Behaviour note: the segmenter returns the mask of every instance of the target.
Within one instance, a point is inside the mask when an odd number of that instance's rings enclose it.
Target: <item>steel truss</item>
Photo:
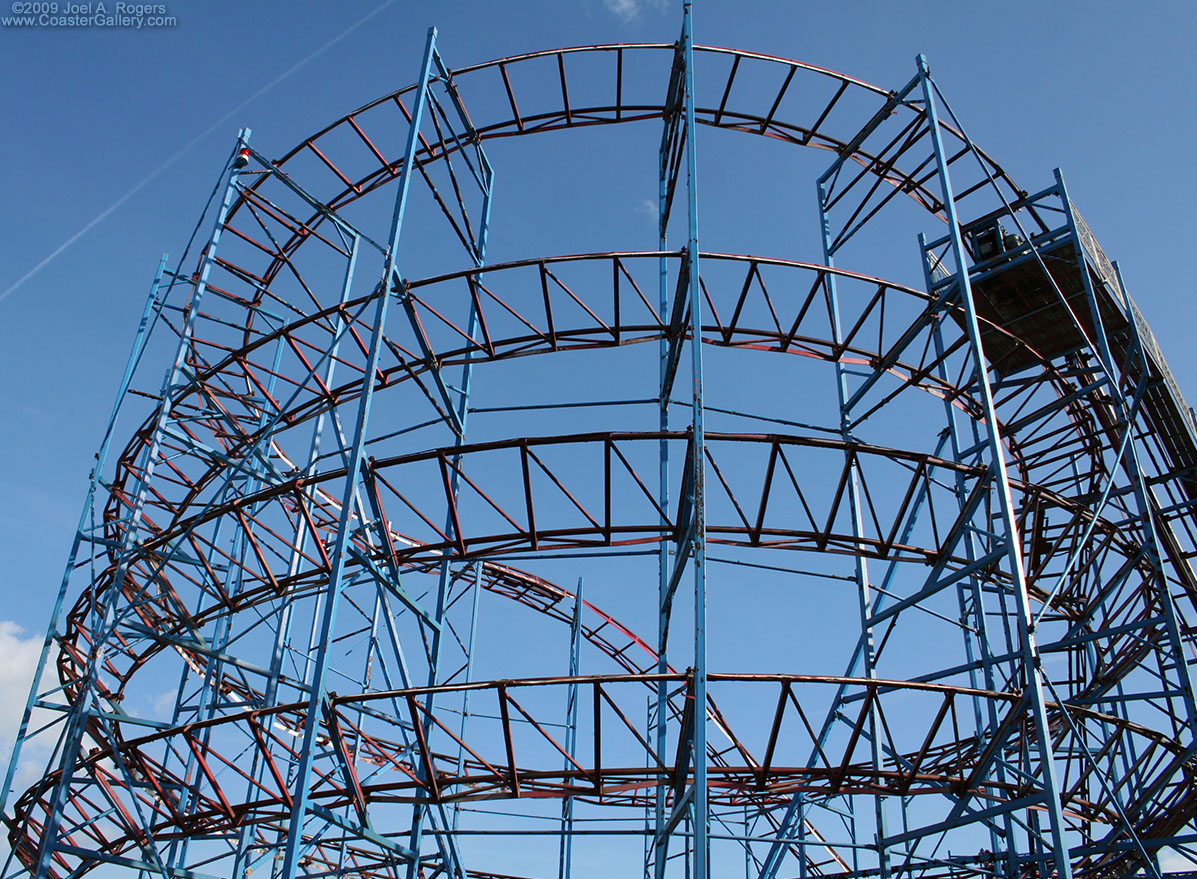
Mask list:
[[[896,93],[795,61],[694,45],[690,2],[677,43],[552,49],[450,71],[430,30],[416,84],[361,107],[271,162],[240,133],[203,220],[209,231],[193,269],[159,264],[101,448],[0,802],[12,847],[4,876],[77,877],[94,869],[152,876],[513,876],[505,838],[544,852],[529,875],[607,872],[588,842],[643,876],[708,876],[735,868],[756,876],[1158,876],[1161,852],[1195,844],[1193,660],[1197,430],[1151,332],[1057,176],[1050,187],[1027,195],[967,137],[920,56],[912,80]],[[660,126],[656,249],[486,261],[494,173],[485,145],[500,138],[628,122]],[[817,180],[821,263],[700,249],[699,126],[825,150],[833,160]],[[765,608],[797,640],[833,624],[843,671],[748,673],[711,666],[709,605],[726,589],[749,595],[770,581],[848,594],[852,609],[827,622]],[[476,376],[525,360],[632,353],[655,342],[658,369],[641,399],[555,401],[533,384],[492,406],[471,392]],[[888,281],[838,265],[904,194],[948,231],[919,238],[923,286]],[[477,643],[491,607],[505,626],[561,624],[563,649],[537,653],[539,676],[491,679]],[[782,376],[822,376],[823,407],[726,400],[703,383],[748,362]],[[417,191],[466,255],[452,272],[409,278],[400,245]],[[612,576],[636,587],[658,629],[643,636],[545,574],[576,564],[593,597]],[[393,206],[385,236],[358,209],[369,197]],[[600,414],[604,429],[578,430],[577,411]],[[19,782],[30,759],[47,765],[41,780]],[[170,710],[150,711],[143,694],[163,691]],[[163,361],[171,365],[159,387],[146,377]]]

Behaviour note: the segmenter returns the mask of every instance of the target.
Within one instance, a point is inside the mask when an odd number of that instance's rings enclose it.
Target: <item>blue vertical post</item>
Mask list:
[[[583,602],[583,580],[580,576],[577,586],[574,612],[571,622],[571,633],[568,674],[571,680],[568,686],[566,740],[565,747],[568,757],[564,761],[564,771],[569,772],[572,768],[576,751],[578,714],[578,683],[576,679],[580,672],[581,630],[581,613]],[[573,811],[573,797],[567,793],[562,802],[561,835],[559,858],[559,879],[570,879],[572,863]]]
[[[670,203],[670,168],[672,149],[672,134],[676,126],[676,108],[673,101],[675,83],[673,71],[666,97],[666,110],[658,157],[659,161],[658,192],[659,317],[663,330],[659,345],[659,374],[658,381],[659,429],[663,434],[669,430],[669,411],[672,395],[671,362],[673,345],[681,343],[669,337],[671,321],[667,246]],[[670,542],[663,535],[658,551],[658,588],[657,673],[663,675],[668,672],[668,639],[671,602],[670,588],[671,578]],[[656,879],[662,879],[668,854],[668,839],[665,833],[668,780],[660,777],[656,786],[653,807],[653,835],[648,843]],[[656,688],[655,712],[649,711],[649,722],[655,722],[655,751],[658,756],[666,753],[668,734],[668,683],[659,679]],[[663,526],[668,527],[669,493],[669,442],[663,437],[659,442],[659,474],[658,497]]]
[[[743,807],[743,826],[745,865],[745,879],[751,879],[752,875],[752,868],[754,859],[751,844],[751,826],[749,814],[749,807],[746,803]]]
[[[865,677],[870,680],[876,677],[875,663],[876,655],[873,627],[870,621],[873,605],[868,567],[863,550],[858,547],[854,555],[861,637],[860,641]],[[849,472],[847,489],[854,537],[859,541],[864,532],[860,495],[859,468],[851,453],[847,451],[845,463]],[[835,364],[836,384],[841,438],[848,444],[853,439],[846,367],[837,357]],[[887,832],[884,796],[876,792],[874,800],[875,840],[878,859],[878,869],[881,879],[889,879],[889,857],[884,842]],[[866,707],[872,770],[877,773],[882,772],[881,733],[873,700],[866,699]],[[824,264],[830,268],[834,266],[829,217],[825,208],[827,201],[824,181],[820,180],[817,187]],[[834,345],[839,346],[843,339],[835,273],[827,273],[824,280],[830,303],[832,339]],[[773,856],[772,868],[775,873],[777,865],[776,855],[782,848],[776,845],[769,855]]]
[[[474,574],[472,588],[471,613],[467,644],[466,663],[464,683],[469,684],[473,679],[474,658],[476,643],[477,625],[482,576],[482,561],[475,561],[473,569]],[[458,738],[464,743],[466,739],[470,710],[470,700],[471,690],[467,687],[463,693],[460,724]],[[459,745],[457,768],[457,776],[461,777],[464,771],[465,753],[464,745]],[[452,829],[457,830],[461,807],[460,802],[454,802]]]
[[[993,653],[990,646],[989,625],[981,584],[975,575],[971,575],[958,588],[963,637],[968,664],[973,667],[975,658],[973,642],[980,657],[981,680],[977,681],[977,669],[969,669],[970,686],[992,692],[998,688],[994,671]],[[995,700],[986,698],[982,706],[980,697],[973,697],[973,713],[977,731],[998,729],[1000,721]],[[946,398],[943,404],[953,460],[962,464],[973,463],[962,460],[962,445],[956,409]],[[941,322],[937,316],[931,328],[939,378],[946,384],[949,380]],[[1017,867],[1013,841],[1013,821],[1008,813],[1000,817],[1004,836],[1008,870],[1013,874]],[[967,507],[968,492],[963,473],[958,471],[953,482],[958,508],[963,512]],[[979,555],[976,536],[970,533],[964,538],[967,560],[974,563]],[[991,850],[996,856],[1004,845],[995,820],[989,826]],[[928,261],[924,255],[925,286],[928,292],[932,292],[934,282]],[[1005,769],[999,764],[997,768],[999,781],[1005,781]],[[925,237],[919,234],[920,250],[925,254]]]
[[[692,840],[694,875],[702,879],[709,875],[709,817],[707,783],[707,715],[705,507],[705,443],[703,421],[702,324],[702,288],[699,280],[695,101],[694,90],[692,1],[685,0],[682,32],[675,56],[667,98],[667,108],[659,158],[660,240],[663,253],[672,191],[670,176],[679,113],[685,149],[687,205],[687,244],[683,254],[674,313],[680,317],[681,296],[688,303],[691,362],[691,411],[690,454],[683,480],[680,515],[676,527],[682,537],[671,565],[668,544],[663,542],[659,556],[658,672],[667,671],[668,635],[673,596],[688,563],[694,567],[694,653],[687,713],[691,713],[689,749],[681,742],[682,759],[694,762],[693,785],[686,800],[677,802],[669,819],[665,817],[666,786],[658,784],[655,802],[654,868],[657,879],[663,878],[668,852],[668,837],[679,821],[693,814],[693,838],[687,836],[686,866],[689,873]],[[680,362],[682,329],[670,314],[666,260],[662,256],[660,274],[660,314],[666,330],[661,347],[660,423],[662,431],[667,430],[673,371]],[[667,737],[667,687],[662,681],[657,688],[656,743],[658,754],[664,754]],[[668,457],[664,440],[660,448],[660,494],[662,510],[667,509]],[[680,764],[676,769],[681,773],[688,767]]]
[[[271,659],[270,672],[263,698],[263,704],[268,707],[277,704],[277,691],[282,672],[284,659],[289,640],[294,601],[288,596],[281,612]],[[326,356],[327,365],[323,378],[325,386],[331,387],[338,357],[341,340],[347,332],[348,324],[342,310],[338,309],[334,325],[333,342]],[[306,459],[301,473],[306,478],[313,474],[319,454],[324,422],[328,415],[322,413],[315,419]],[[339,302],[342,307],[348,301],[352,288],[362,236],[355,234],[343,277]],[[288,563],[287,576],[294,576],[298,569],[308,534],[306,527],[301,522],[296,525],[292,551]]]
[[[644,819],[644,852],[643,879],[651,879],[650,867],[654,868],[654,855],[656,848],[654,835],[655,829],[658,825],[655,817],[657,804],[655,797],[652,801],[646,801]],[[655,729],[654,712],[657,697],[655,693],[646,699],[646,728],[651,736],[651,731]],[[653,754],[650,749],[645,748],[645,773],[650,770],[653,764]],[[658,793],[663,789],[659,781],[656,789]]]
[[[799,879],[807,879],[809,859],[807,853],[806,833],[807,829],[805,795],[800,793],[795,796],[797,816],[797,833],[799,853]],[[788,825],[783,824],[779,832],[784,833]]]
[[[298,874],[303,840],[302,836],[309,802],[309,785],[317,748],[316,740],[324,701],[330,637],[333,631],[348,558],[348,539],[358,480],[365,457],[365,440],[374,390],[374,380],[383,340],[392,283],[403,282],[398,272],[398,249],[411,180],[420,125],[427,97],[428,81],[436,39],[436,28],[431,28],[427,38],[417,98],[413,109],[382,275],[376,292],[377,302],[364,373],[362,394],[359,398],[350,453],[347,462],[337,532],[329,550],[330,574],[326,596],[320,617],[314,664],[309,680],[310,691],[299,750],[300,758],[296,774],[292,809],[283,850],[282,877],[294,879]]]
[[[437,683],[444,639],[444,620],[448,607],[450,580],[450,560],[446,558],[440,567],[434,616],[437,626],[433,631],[427,685],[433,688]],[[489,229],[493,179],[493,170],[482,152],[480,172],[477,177],[483,197],[478,237],[470,253],[477,267],[484,265]],[[468,419],[474,355],[467,354],[462,369],[457,406],[453,412],[458,428],[453,442],[458,450],[465,442],[465,432]],[[467,118],[449,74],[435,48],[436,29],[432,28],[429,33],[429,64],[433,63],[471,136],[478,142],[479,135]],[[429,806],[418,802],[414,807],[409,839],[409,848],[418,856],[423,832],[424,815]],[[452,836],[440,838],[442,852],[452,863],[446,866],[446,871],[458,875],[464,875]],[[431,736],[436,692],[431,690],[424,698],[423,734],[426,740]],[[460,482],[459,468],[461,457],[459,452],[454,455],[449,492],[453,503],[457,499]],[[480,319],[476,302],[470,304],[467,334],[472,340],[478,332]],[[430,66],[424,73],[420,83],[419,102],[425,102],[432,71]],[[415,879],[418,868],[417,860],[412,860],[407,867],[407,879]],[[454,534],[454,519],[450,511],[446,516],[445,534]],[[412,131],[418,136],[419,121],[413,112]],[[440,811],[446,825],[450,823],[442,806]],[[424,771],[429,774],[435,771],[431,765],[425,765]],[[481,577],[481,567],[476,569],[476,579]],[[455,807],[453,824],[459,813]],[[475,615],[477,597],[475,592]]]
[[[1005,536],[1007,558],[1018,604],[1019,650],[1025,676],[1026,694],[1031,707],[1041,766],[1041,779],[1051,835],[1050,858],[1054,861],[1059,879],[1072,879],[1072,869],[1066,841],[1059,785],[1055,767],[1045,700],[1041,659],[1034,635],[1032,615],[1017,523],[991,385],[989,380],[963,242],[926,58],[921,54],[916,58],[927,120],[930,129],[955,266],[961,304],[964,309],[972,359],[984,413],[991,472],[1000,502],[1000,527]]]
[[[668,279],[668,258],[664,255],[667,245],[668,149],[667,134],[663,137],[659,155],[659,250],[662,254],[659,260],[659,317],[663,327],[668,327],[670,320]],[[668,669],[668,613],[666,605],[670,571],[669,541],[662,539],[658,551],[658,589],[657,674],[665,674]],[[663,875],[666,846],[660,832],[665,822],[665,800],[668,781],[660,778],[656,787],[653,810],[655,839],[652,844],[655,874],[658,878]],[[667,334],[663,332],[659,345],[659,429],[664,434],[669,428],[669,410],[671,391],[666,385],[671,342]],[[658,756],[665,753],[667,743],[666,704],[668,692],[667,682],[660,680],[656,688],[655,743]],[[659,476],[658,497],[663,523],[667,525],[666,512],[669,508],[669,464],[668,441],[663,438],[659,442]],[[670,122],[666,119],[666,133]]]
[[[37,879],[45,879],[49,871],[71,783],[71,777],[92,708],[97,671],[104,661],[106,653],[105,644],[115,620],[115,604],[121,593],[118,585],[124,581],[130,556],[136,551],[138,521],[144,508],[145,499],[156,464],[163,432],[170,418],[173,394],[176,390],[224,225],[236,194],[240,167],[236,161],[250,134],[249,129],[242,129],[227,166],[227,179],[221,204],[201,264],[201,269],[188,303],[174,360],[165,377],[157,419],[122,541],[118,551],[118,562],[112,582],[114,586],[98,608],[102,620],[95,630],[97,642],[82,688],[80,701],[71,708],[60,752],[61,780],[53,794],[34,873]]]
[[[284,657],[290,632],[294,600],[292,595],[283,597],[273,644],[269,669],[261,705],[268,707],[276,705]],[[312,366],[313,373],[323,365],[324,371],[322,380],[325,386],[332,386],[341,340],[348,331],[348,322],[343,312],[337,311],[331,344],[320,360]],[[354,231],[351,235],[351,242],[342,279],[339,302],[343,306],[349,299],[362,237]],[[251,827],[243,827],[239,837],[232,872],[234,876],[242,875],[246,866],[253,861],[248,852],[254,847],[254,835]],[[322,413],[315,419],[307,459],[303,463],[302,472],[306,477],[313,472],[319,451],[321,434],[326,415]],[[288,577],[296,574],[308,533],[302,523],[297,523],[293,539],[291,556],[288,562]],[[259,753],[255,755],[247,785],[251,791],[256,789],[266,768],[266,762]],[[272,390],[278,371],[278,350],[270,384]],[[174,863],[182,864],[182,852]]]
[[[692,492],[694,593],[693,724],[694,798],[694,876],[698,879],[709,879],[709,812],[707,782],[707,722],[708,704],[707,659],[707,622],[705,532],[705,439],[703,413],[702,320],[702,294],[699,275],[699,251],[696,149],[696,119],[694,89],[693,19],[692,0],[686,0],[684,7],[683,37],[685,98],[684,120],[685,126],[688,222],[688,241],[687,248],[691,344],[693,469],[690,477]]]

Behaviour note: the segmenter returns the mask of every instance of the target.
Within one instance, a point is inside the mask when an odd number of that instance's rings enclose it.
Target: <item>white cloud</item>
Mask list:
[[[642,198],[636,204],[634,208],[635,212],[648,218],[655,227],[658,220],[659,208],[657,201],[649,198]]]
[[[59,418],[58,413],[53,412],[34,406],[27,406],[22,409],[22,414],[25,419],[41,426],[50,426]]]
[[[177,690],[173,688],[165,690],[150,699],[150,716],[156,719],[169,721],[177,698]]]
[[[1166,848],[1159,851],[1159,866],[1164,873],[1189,871],[1197,868],[1197,862],[1175,849]]]
[[[24,628],[9,620],[0,620],[0,777],[7,769],[42,646],[42,637],[25,633]],[[54,737],[52,732],[40,739],[30,740],[23,749],[20,765],[14,779],[14,794],[18,794],[44,771],[52,743],[45,739]],[[32,721],[31,728],[45,723],[48,718],[39,710]]]
[[[25,631],[13,621],[0,619],[0,703],[0,750],[7,752],[12,747],[27,698],[41,648],[41,638],[34,635],[24,637]]]
[[[668,4],[668,0],[603,0],[603,7],[609,12],[622,20],[625,24],[638,20],[644,11],[648,10],[659,11],[664,10]]]

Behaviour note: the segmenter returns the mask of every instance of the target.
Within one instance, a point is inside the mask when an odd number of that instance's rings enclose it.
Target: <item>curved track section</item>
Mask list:
[[[461,741],[450,713],[432,717],[432,728],[467,752],[463,763],[455,753],[428,753],[437,773],[421,778],[418,754],[402,740],[420,721],[428,688],[333,698],[321,723],[322,736],[352,750],[365,770],[350,789],[340,786],[332,759],[313,798],[330,810],[354,806],[380,813],[411,802],[460,803],[508,798],[559,799],[570,797],[616,808],[649,806],[659,785],[682,790],[689,780],[687,766],[675,763],[676,755],[647,748],[648,766],[629,760],[645,747],[641,731],[627,719],[641,685],[663,685],[684,695],[692,689],[693,677],[676,675],[627,675],[478,683],[440,689],[440,693],[471,691],[492,722]],[[817,802],[842,795],[900,791],[905,798],[936,800],[939,811],[923,820],[944,820],[953,802],[979,801],[990,807],[1009,804],[1031,793],[1030,783],[987,777],[980,760],[989,748],[1019,748],[1018,696],[892,681],[787,675],[712,675],[712,681],[729,690],[754,690],[777,707],[772,734],[757,753],[737,742],[736,760],[711,769],[712,802],[720,805],[765,807],[783,804],[797,791]],[[224,835],[237,826],[267,837],[282,824],[292,803],[288,788],[272,754],[302,727],[303,705],[290,705],[202,722],[124,742],[116,753],[92,752],[87,768],[120,784],[110,765],[120,762],[158,793],[152,828],[156,835]],[[1158,798],[1133,817],[1145,826],[1174,827],[1178,819],[1169,809],[1185,795],[1173,771],[1188,758],[1181,745],[1112,716],[1071,709],[1076,720],[1098,721],[1113,727],[1118,746],[1140,752],[1151,783],[1163,785]],[[1112,765],[1089,764],[1078,751],[1066,761],[1067,810],[1078,831],[1093,822],[1116,823],[1121,819],[1102,776]],[[855,729],[819,742],[809,735],[811,707],[842,689],[860,703]],[[585,706],[578,729],[584,746],[571,758],[553,733],[555,710],[542,708],[572,684],[579,685]],[[384,868],[388,855],[385,846],[364,841],[346,850],[337,841],[311,849],[312,862],[328,869],[344,858],[358,871]],[[80,838],[115,855],[135,850],[137,837],[124,836],[120,821],[94,821],[83,810],[69,817],[81,826]],[[898,731],[890,760],[880,767],[871,767],[858,733],[866,714],[875,712]],[[231,750],[257,753],[271,768],[253,800],[245,801],[237,790],[248,775],[224,756]],[[979,700],[993,707],[1009,729],[1010,739],[994,743],[972,726],[963,705]],[[173,775],[162,754],[183,748],[209,755],[200,778],[192,783]],[[190,787],[194,803],[186,809],[175,791]]]

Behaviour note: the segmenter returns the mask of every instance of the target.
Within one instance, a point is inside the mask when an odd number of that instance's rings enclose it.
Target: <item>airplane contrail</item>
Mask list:
[[[308,64],[397,1],[385,0],[380,5],[256,91],[179,149],[140,180],[131,188],[22,276],[0,294],[0,303],[4,300],[84,235],[118,209],[202,140],[247,106]]]

